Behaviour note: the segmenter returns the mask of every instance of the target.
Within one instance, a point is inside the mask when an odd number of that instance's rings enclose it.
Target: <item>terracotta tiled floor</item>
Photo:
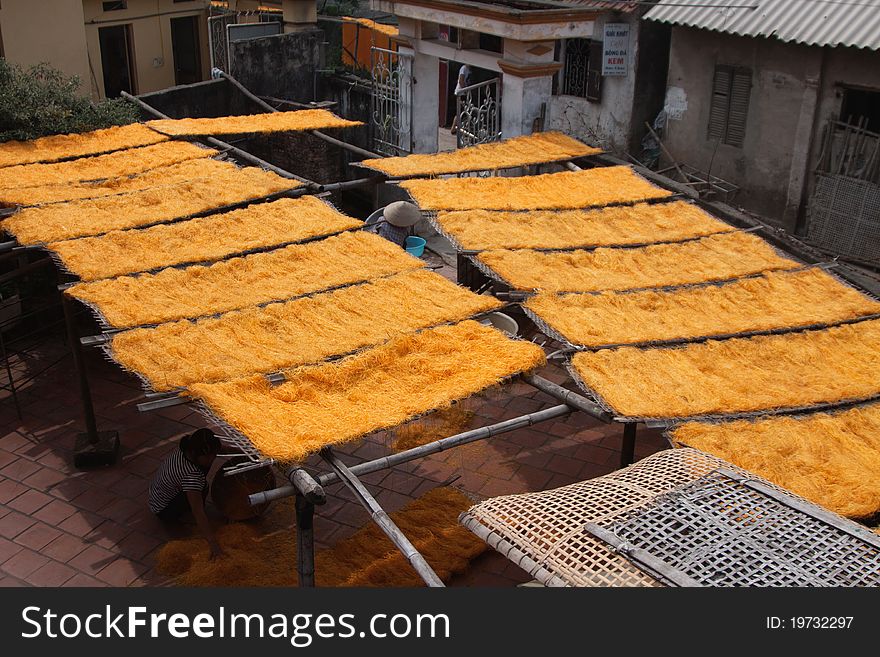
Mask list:
[[[182,435],[207,424],[199,414],[182,405],[144,414],[135,409],[143,394],[137,380],[104,360],[96,350],[87,350],[87,360],[99,428],[119,430],[122,445],[117,463],[104,469],[81,471],[72,466],[72,449],[76,433],[82,426],[76,381],[69,357],[21,390],[22,419],[18,418],[10,398],[0,399],[0,586],[130,586],[163,584],[162,579],[153,571],[154,553],[163,542],[174,537],[146,508],[147,483],[161,460]],[[363,478],[388,511],[393,511],[440,483],[451,482],[475,499],[555,487],[607,473],[618,467],[621,426],[604,424],[576,412],[553,422],[519,430]],[[551,406],[557,402],[521,382],[469,402],[475,413],[472,426],[481,426]],[[332,544],[368,522],[368,516],[340,484],[328,488],[329,501],[316,514],[316,536],[319,548]],[[527,580],[527,575],[492,551],[475,560],[469,572],[455,579],[453,585],[510,586]],[[337,451],[349,464],[387,454],[390,437],[381,433],[342,447]],[[636,457],[642,457],[665,446],[657,433],[640,429]],[[541,374],[561,384],[567,380],[561,370],[550,366]],[[58,340],[46,348],[59,349]]]

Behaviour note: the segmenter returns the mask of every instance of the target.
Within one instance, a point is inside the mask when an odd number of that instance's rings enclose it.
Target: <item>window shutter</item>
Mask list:
[[[731,86],[729,110],[725,143],[742,148],[744,142],[751,85],[751,71],[747,69],[736,69],[733,73]]]
[[[603,52],[603,42],[599,41],[589,41],[589,48],[588,68],[586,98],[590,101],[597,102],[601,101],[602,66]]]
[[[727,133],[728,113],[731,84],[733,76],[733,69],[728,66],[716,66],[713,84],[708,127],[708,139],[715,139],[724,140]]]

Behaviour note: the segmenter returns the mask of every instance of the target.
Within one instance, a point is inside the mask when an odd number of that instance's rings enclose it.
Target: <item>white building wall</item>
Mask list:
[[[635,93],[636,73],[636,64],[638,57],[639,27],[638,20],[631,16],[612,17],[607,13],[597,19],[594,40],[601,40],[606,22],[630,23],[629,60],[629,71],[626,76],[614,77],[602,77],[601,102],[592,102],[583,98],[561,94],[550,97],[547,128],[561,131],[590,144],[612,151],[626,152],[631,131],[631,119]]]

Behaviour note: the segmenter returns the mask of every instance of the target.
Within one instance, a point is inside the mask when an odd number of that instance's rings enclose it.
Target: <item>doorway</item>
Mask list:
[[[98,32],[102,66],[105,98],[116,98],[123,91],[133,94],[137,94],[131,31],[131,24],[126,24],[99,28]]]
[[[202,77],[201,55],[198,16],[187,16],[171,19],[172,48],[174,64],[176,85],[189,84],[201,81]]]

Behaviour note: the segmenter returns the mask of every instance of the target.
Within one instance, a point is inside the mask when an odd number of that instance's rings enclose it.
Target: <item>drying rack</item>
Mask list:
[[[690,448],[661,451],[624,470],[549,491],[497,497],[475,505],[461,516],[462,524],[545,586],[880,586],[880,536],[718,458]]]
[[[336,482],[344,483],[381,529],[385,532],[429,586],[441,586],[440,580],[359,479],[362,475],[418,459],[434,453],[567,415],[575,410],[585,412],[604,422],[610,421],[608,414],[587,399],[540,377],[526,376],[522,380],[564,403],[547,409],[469,431],[390,456],[349,467],[342,463],[330,447],[322,449],[320,454],[329,471],[314,476],[298,465],[274,463],[285,469],[288,485],[251,496],[251,503],[255,505],[289,496],[296,497],[297,551],[297,570],[301,586],[314,586],[314,552],[313,519],[316,506],[327,502],[323,487]],[[243,434],[219,419],[203,403],[184,397],[179,389],[168,392],[146,392],[147,400],[137,406],[143,412],[187,403],[218,424],[218,436],[224,444],[234,448],[246,457],[224,471],[224,475],[232,475],[272,463]],[[103,438],[96,426],[88,381],[81,352],[82,345],[106,346],[115,331],[103,322],[107,332],[94,336],[79,337],[71,318],[68,326],[79,376],[81,396],[88,435]],[[320,192],[377,183],[376,177],[321,186],[298,177],[214,138],[206,140],[229,153],[288,178],[295,178],[305,185],[305,193]],[[168,118],[139,99],[130,97],[144,110],[160,118]],[[72,318],[72,299],[65,297],[64,304],[68,317]],[[281,382],[283,374],[268,375],[271,382]],[[267,109],[276,111],[262,101],[256,100]],[[375,156],[364,151],[357,154]]]

